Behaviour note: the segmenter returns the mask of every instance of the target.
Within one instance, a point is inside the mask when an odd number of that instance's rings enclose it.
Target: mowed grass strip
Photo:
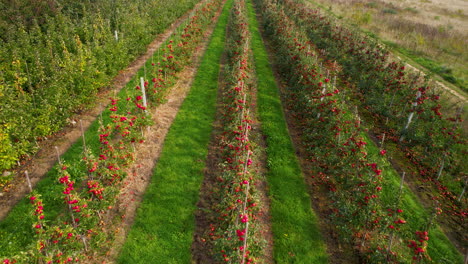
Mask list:
[[[279,92],[258,27],[255,13],[251,0],[247,0],[247,6],[249,21],[249,28],[252,35],[252,46],[257,76],[258,88],[258,111],[261,122],[262,131],[266,137],[267,147],[267,164],[268,168],[267,177],[271,202],[272,227],[274,238],[274,258],[277,263],[328,263],[328,256],[326,252],[326,247],[318,227],[317,218],[311,207],[311,200],[306,185],[287,127],[281,103]]]
[[[219,62],[224,49],[225,33],[229,11],[233,5],[233,0],[227,0],[206,52],[199,67],[190,91],[179,111],[166,138],[163,149],[151,182],[146,192],[126,241],[118,258],[118,263],[191,263],[191,248],[195,224],[194,214],[203,177],[209,142],[216,110],[216,102],[218,86]]]

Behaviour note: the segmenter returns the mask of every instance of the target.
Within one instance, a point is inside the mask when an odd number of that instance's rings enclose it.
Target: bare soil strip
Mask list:
[[[131,79],[136,73],[161,45],[165,41],[169,38],[178,26],[189,16],[193,9],[192,9],[178,19],[163,33],[159,35],[148,47],[146,53],[140,56],[114,78],[111,85],[107,87],[96,96],[95,107],[73,117],[70,125],[46,140],[39,142],[40,149],[34,156],[22,161],[20,166],[13,172],[16,175],[11,183],[0,192],[0,221],[6,217],[13,206],[25,195],[30,191],[26,183],[25,171],[28,171],[33,188],[46,174],[54,165],[57,160],[56,146],[60,155],[64,154],[81,136],[81,122],[84,130],[87,130],[92,123],[106,107],[109,102],[109,97],[111,93],[118,93]],[[194,8],[196,8],[201,4],[199,3]]]

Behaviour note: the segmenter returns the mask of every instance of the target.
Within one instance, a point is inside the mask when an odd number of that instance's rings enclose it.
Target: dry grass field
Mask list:
[[[313,0],[337,15],[346,19],[375,34],[385,41],[391,42],[405,49],[424,66],[436,72],[462,90],[467,91],[467,85],[468,69],[467,65],[468,57],[468,1],[464,0]]]
[[[468,1],[464,0],[387,0],[383,0],[381,1],[391,5],[393,4],[401,10],[405,10],[418,11],[411,16],[405,17],[409,20],[418,23],[427,24],[436,27],[448,27],[465,35],[468,34],[467,20],[468,16]]]

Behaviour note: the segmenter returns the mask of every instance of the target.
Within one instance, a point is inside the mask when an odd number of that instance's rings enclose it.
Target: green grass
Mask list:
[[[369,160],[378,160],[382,167],[382,172],[384,179],[384,184],[381,196],[383,204],[388,205],[394,204],[399,190],[400,181],[401,177],[387,160],[379,154],[380,149],[375,144],[366,133],[361,133],[367,143],[366,148],[369,156]],[[433,226],[429,231],[428,253],[435,263],[452,263],[454,264],[463,262],[463,257],[457,250],[437,224]],[[400,204],[400,208],[404,211],[402,214],[407,223],[403,230],[424,231],[424,228],[431,216],[432,212],[428,212],[421,204],[417,197],[405,184]],[[413,240],[416,240],[416,236],[414,236]]]
[[[194,214],[201,184],[203,177],[209,142],[216,110],[216,102],[218,86],[219,64],[225,41],[225,30],[229,12],[234,0],[229,0],[225,5],[193,83],[191,90],[180,109],[164,143],[164,147],[152,178],[127,239],[118,258],[118,263],[191,263],[191,249],[195,224]]]
[[[311,209],[311,202],[300,166],[298,161],[290,138],[281,104],[279,93],[263,42],[258,29],[258,23],[255,17],[255,13],[250,0],[247,0],[247,6],[249,21],[249,28],[252,35],[252,45],[258,84],[258,111],[261,122],[262,131],[266,137],[267,147],[267,164],[268,168],[267,177],[269,188],[269,196],[271,200],[271,217],[274,240],[274,258],[277,263],[328,263],[328,257],[325,244],[318,228],[317,217]]]

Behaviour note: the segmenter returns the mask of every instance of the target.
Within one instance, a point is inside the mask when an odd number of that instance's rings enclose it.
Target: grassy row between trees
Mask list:
[[[318,220],[311,207],[311,200],[306,187],[304,179],[287,127],[280,98],[279,92],[266,50],[261,37],[255,11],[250,0],[247,4],[249,26],[252,36],[252,43],[258,86],[258,110],[262,131],[266,138],[267,147],[266,151],[267,157],[267,178],[271,203],[272,228],[274,236],[274,259],[279,263],[328,263],[328,257],[325,244],[318,228]]]
[[[225,33],[229,12],[234,0],[228,0],[225,5],[206,52],[203,57],[190,91],[179,111],[167,135],[161,155],[157,165],[151,182],[147,189],[142,202],[137,212],[136,218],[118,259],[118,263],[151,263],[156,260],[161,263],[191,263],[191,248],[194,230],[194,214],[201,184],[203,177],[208,145],[215,115],[219,70],[219,63],[224,49]]]

